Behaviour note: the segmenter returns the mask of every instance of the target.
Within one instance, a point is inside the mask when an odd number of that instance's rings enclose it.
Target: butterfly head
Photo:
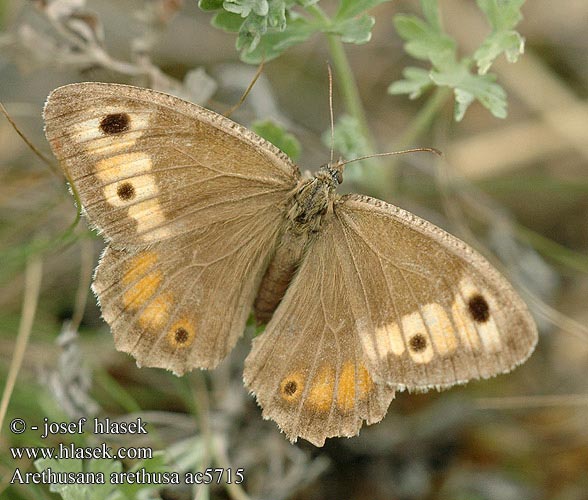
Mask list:
[[[321,166],[315,176],[318,179],[329,184],[332,189],[336,188],[337,184],[342,184],[343,180],[343,172],[345,164],[340,160],[336,163],[327,163]]]

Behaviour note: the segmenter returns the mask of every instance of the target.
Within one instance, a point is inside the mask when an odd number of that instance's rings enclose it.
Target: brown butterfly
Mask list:
[[[301,437],[320,447],[327,437],[357,435],[364,420],[369,424],[381,421],[396,390],[424,391],[507,372],[530,356],[538,338],[535,325],[525,305],[505,279],[486,260],[460,240],[415,215],[387,203],[360,194],[336,195],[336,186],[342,182],[343,164],[324,164],[313,177],[302,177],[296,165],[276,147],[229,119],[191,103],[151,90],[115,84],[85,83],[58,87],[48,98],[44,112],[47,137],[68,178],[78,192],[87,216],[109,242],[97,269],[93,286],[118,349],[132,354],[140,365],[167,368],[179,375],[194,368],[213,368],[227,355],[242,334],[252,308],[258,321],[268,326],[253,342],[253,349],[245,361],[244,383],[256,396],[266,418],[274,419],[292,442]]]

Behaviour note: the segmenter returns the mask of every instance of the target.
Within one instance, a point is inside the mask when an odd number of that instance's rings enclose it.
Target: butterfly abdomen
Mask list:
[[[297,233],[291,230],[286,230],[274,255],[263,277],[254,305],[255,318],[258,324],[265,324],[270,320],[275,310],[281,301],[303,257],[305,247],[309,240],[309,233]]]
[[[299,266],[310,243],[320,228],[324,217],[335,196],[335,183],[319,171],[315,177],[302,181],[292,197],[291,204],[287,217],[287,225],[274,255],[263,277],[254,305],[255,318],[258,323],[263,324],[268,322],[282,299]]]

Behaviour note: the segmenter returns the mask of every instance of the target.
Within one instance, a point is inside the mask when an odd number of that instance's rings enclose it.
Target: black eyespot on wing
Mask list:
[[[115,135],[129,130],[130,126],[130,116],[126,113],[111,113],[113,114],[106,115],[101,121],[99,126],[102,132],[106,135]]]
[[[130,182],[124,182],[119,184],[117,188],[117,194],[120,199],[124,201],[128,201],[134,198],[135,194],[135,190],[133,186]]]
[[[183,344],[188,341],[189,336],[189,332],[185,329],[183,327],[179,327],[175,332],[174,335],[175,341],[179,344]]]
[[[298,387],[296,381],[292,380],[291,380],[287,382],[286,383],[283,388],[284,393],[288,396],[293,396],[296,392]]]
[[[427,347],[427,340],[425,336],[419,333],[410,338],[409,345],[413,352],[420,352],[424,351]]]
[[[490,312],[488,303],[484,297],[480,294],[476,294],[471,297],[468,301],[468,308],[470,315],[475,322],[482,323],[487,322],[490,316]]]

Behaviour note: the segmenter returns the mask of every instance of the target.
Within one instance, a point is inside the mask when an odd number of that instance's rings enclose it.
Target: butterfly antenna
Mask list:
[[[17,133],[33,152],[36,156],[40,158],[55,174],[60,175],[54,163],[39,150],[37,148],[25,135],[20,129],[9,114],[4,106],[0,101],[0,110],[4,115],[10,124]]]
[[[392,152],[380,153],[368,155],[356,158],[342,162],[338,163],[338,166],[343,166],[353,162],[359,161],[371,158],[378,157],[391,156],[404,154],[418,152],[429,152],[441,157],[443,156],[442,152],[434,148],[423,147],[425,148],[416,148],[403,150]]]
[[[334,123],[333,100],[333,81],[332,70],[330,65],[327,61],[328,76],[329,82],[329,101],[330,123],[330,130],[331,134],[330,141],[330,163],[332,166],[334,159]]]
[[[247,88],[237,103],[222,115],[228,118],[240,107],[247,97],[255,84],[261,75],[264,67],[265,61],[265,56],[261,62],[252,80],[249,84]]]

